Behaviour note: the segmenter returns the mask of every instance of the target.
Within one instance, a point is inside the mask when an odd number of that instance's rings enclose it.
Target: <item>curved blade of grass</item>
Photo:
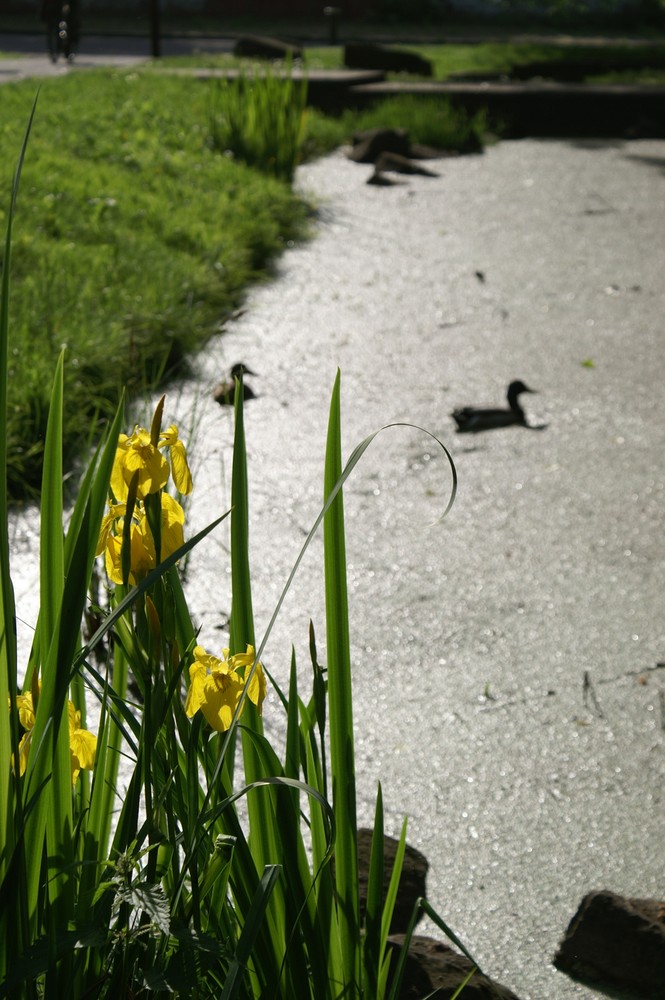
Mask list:
[[[352,452],[339,478],[330,492],[302,546],[276,605],[257,650],[256,659],[260,660],[284,601],[306,552],[324,517],[339,492],[371,444],[379,434],[389,429],[402,427],[420,431],[428,436],[440,447],[447,459],[451,472],[452,480],[450,494],[445,508],[438,521],[442,520],[448,515],[455,501],[457,490],[457,472],[452,455],[440,439],[423,427],[407,422],[391,422],[374,431],[360,442]]]
[[[320,511],[301,548],[278,599],[273,612],[256,651],[255,663],[260,661],[264,650],[287,594],[310,544],[330,507],[334,502],[335,498],[371,444],[379,434],[389,429],[402,427],[417,430],[431,438],[440,448],[446,457],[451,471],[452,482],[448,502],[438,521],[442,520],[448,515],[455,501],[457,490],[457,472],[452,455],[440,439],[423,427],[407,422],[390,422],[369,435],[358,444],[348,459],[343,471]],[[244,691],[235,715],[226,737],[230,738],[237,725],[246,695]]]
[[[284,600],[306,551],[319,526],[333,504],[344,483],[376,436],[387,428],[401,426],[410,427],[421,431],[431,437],[438,443],[448,460],[452,475],[452,485],[449,499],[441,518],[445,517],[451,508],[455,498],[457,486],[457,474],[451,454],[442,442],[428,431],[408,423],[396,423],[386,425],[367,437],[355,448],[342,471],[338,456],[336,463],[336,477],[329,476],[332,483],[328,487],[324,504],[300,551],[280,596],[256,654],[256,662],[259,661]],[[329,960],[329,971],[335,970],[335,982],[345,980],[348,988],[350,982],[348,977],[352,965],[356,972],[352,973],[351,988],[358,988],[360,973],[360,964],[356,943],[359,939],[358,934],[358,919],[356,910],[355,925],[356,931],[349,933],[348,925],[345,933],[347,970],[344,974],[339,959],[340,944],[335,929],[331,926],[331,946]],[[229,745],[243,707],[244,693],[226,737],[222,751],[223,757]],[[213,785],[221,770],[222,764],[221,759],[213,777]],[[243,459],[239,469],[242,476],[246,475]],[[244,438],[240,438],[241,446],[244,450]],[[350,889],[352,895],[357,894],[357,890]],[[339,425],[335,433],[339,438]],[[209,791],[206,796],[206,803],[209,799]],[[239,550],[242,558],[243,546]],[[247,502],[245,493],[243,502]]]

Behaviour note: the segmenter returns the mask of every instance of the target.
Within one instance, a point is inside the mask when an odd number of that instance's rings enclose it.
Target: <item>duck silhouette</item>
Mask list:
[[[476,432],[514,425],[528,426],[525,413],[518,401],[518,397],[524,393],[535,393],[523,382],[519,380],[510,383],[507,390],[508,408],[488,408],[469,406],[454,410],[452,416],[456,423],[458,432]]]
[[[243,400],[257,398],[252,388],[244,380],[245,375],[255,376],[256,375],[245,363],[236,363],[230,370],[228,379],[224,380],[217,385],[212,393],[214,400],[221,405],[233,405],[235,401],[236,387],[238,383],[237,380],[242,380]]]

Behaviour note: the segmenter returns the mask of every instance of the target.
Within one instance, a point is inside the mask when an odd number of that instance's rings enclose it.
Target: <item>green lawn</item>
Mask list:
[[[214,150],[210,134],[210,112],[218,83],[159,73],[149,66],[139,71],[94,71],[43,80],[25,164],[15,222],[10,320],[9,491],[16,498],[39,492],[41,460],[52,374],[59,351],[66,347],[66,466],[82,453],[98,419],[109,417],[123,390],[135,397],[186,371],[187,363],[239,303],[248,284],[267,276],[272,258],[290,241],[305,238],[311,209],[287,185]],[[407,118],[413,140],[455,149],[478,149],[485,123],[481,115],[471,121],[441,104],[403,107],[399,100],[362,115],[348,113],[335,119],[309,111],[302,154],[310,159],[342,144],[358,126],[402,124]],[[13,169],[35,92],[34,81],[2,86],[0,190],[0,225],[3,229]]]
[[[68,463],[82,448],[96,417],[112,413],[122,387],[135,394],[182,369],[183,361],[200,347],[238,303],[247,284],[261,275],[285,242],[305,235],[308,209],[287,186],[212,151],[207,142],[207,87],[199,82],[145,74],[104,71],[43,81],[24,169],[14,228],[10,312],[10,351],[9,488],[15,497],[38,489],[45,422],[55,360],[63,344],[66,348]],[[12,172],[35,91],[34,82],[3,86],[0,108],[0,226],[4,229]]]
[[[551,44],[540,42],[487,41],[476,44],[453,43],[412,45],[405,43],[396,47],[417,53],[430,60],[433,67],[433,79],[444,80],[456,74],[480,73],[509,75],[514,68],[535,62],[555,65],[564,63],[582,65],[594,63],[599,69],[584,76],[591,80],[596,78],[659,82],[665,78],[665,43],[635,44],[608,44],[601,47],[587,44]],[[250,70],[265,68],[265,63],[240,60],[231,55],[202,53],[183,56],[162,58],[160,66],[205,67],[226,69],[244,67]],[[304,66],[310,71],[342,68],[344,64],[343,46],[307,45],[304,50]]]

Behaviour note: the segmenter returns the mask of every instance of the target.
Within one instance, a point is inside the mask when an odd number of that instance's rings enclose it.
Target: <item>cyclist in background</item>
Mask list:
[[[45,22],[47,38],[47,46],[50,58],[56,63],[60,51],[70,62],[78,45],[80,28],[79,9],[79,0],[41,0],[41,19]]]

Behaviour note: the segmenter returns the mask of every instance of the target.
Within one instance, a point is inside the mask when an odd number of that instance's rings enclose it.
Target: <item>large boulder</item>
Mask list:
[[[665,902],[656,900],[627,898],[606,890],[590,892],[583,899],[569,925],[553,962],[556,967],[577,979],[597,982],[635,992],[642,996],[662,999],[665,995]]]
[[[449,1000],[475,966],[466,957],[437,940],[422,936],[412,936],[399,995],[400,1000],[420,1000],[424,997]],[[419,850],[407,844],[387,946],[393,953],[391,967],[393,974],[397,961],[397,954],[402,947],[416,901],[426,897],[426,878],[429,866],[427,859]],[[512,992],[479,972],[475,972],[462,994],[465,1000],[519,1000]],[[373,830],[361,827],[358,831],[358,867],[361,914],[365,912]],[[387,892],[399,843],[396,839],[384,834],[384,864],[383,899]]]
[[[391,934],[406,930],[418,897],[426,897],[426,878],[429,865],[424,855],[407,843],[400,879],[399,888],[390,927]],[[368,878],[373,830],[361,828],[358,831],[358,858],[359,888],[361,912],[365,912]],[[385,899],[393,868],[399,841],[384,834],[384,873],[383,898]]]
[[[422,1000],[426,997],[433,1000],[450,1000],[474,967],[467,958],[441,942],[428,937],[414,936],[411,941],[399,996],[401,1000]],[[515,994],[505,987],[479,972],[475,972],[463,990],[461,996],[465,1000],[518,1000]],[[389,947],[396,951],[402,947],[405,935],[390,935]],[[398,961],[395,954],[393,962]]]
[[[247,57],[274,60],[302,58],[302,49],[295,44],[270,37],[253,35],[243,35],[238,38],[234,46],[234,56],[239,57]]]
[[[344,63],[347,68],[379,70],[387,72],[403,72],[415,75],[429,77],[433,75],[432,64],[426,59],[416,53],[405,50],[368,43],[359,42],[347,44],[344,49]]]
[[[389,172],[434,177],[439,176],[436,172],[424,167],[405,156],[397,153],[388,152],[384,152],[380,154],[375,163],[375,169],[376,173]]]
[[[348,155],[350,159],[360,163],[374,163],[382,153],[389,152],[406,156],[410,155],[411,145],[408,133],[405,129],[375,128],[356,132],[352,137],[352,147]]]

